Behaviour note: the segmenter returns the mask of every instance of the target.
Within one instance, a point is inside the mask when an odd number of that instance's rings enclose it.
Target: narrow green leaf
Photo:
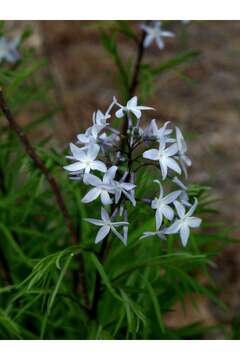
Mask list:
[[[191,60],[198,58],[201,54],[201,52],[197,50],[190,50],[177,55],[177,56],[165,62],[157,67],[153,68],[150,70],[153,76],[154,75],[155,76],[160,74],[164,72],[165,71],[172,69]]]
[[[94,265],[99,273],[101,277],[103,282],[109,291],[117,300],[122,301],[122,298],[118,295],[116,291],[111,284],[111,283],[105,271],[103,266],[97,258],[95,254],[92,253],[91,255],[91,259]]]

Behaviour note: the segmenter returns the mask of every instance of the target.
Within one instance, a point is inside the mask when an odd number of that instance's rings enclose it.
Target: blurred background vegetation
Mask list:
[[[0,173],[1,177],[0,218],[1,285],[0,290],[0,338],[43,338],[61,339],[82,338],[239,338],[240,281],[238,276],[240,268],[239,226],[240,174],[239,150],[240,140],[239,76],[240,22],[227,22],[201,21],[184,24],[180,22],[166,22],[166,26],[176,33],[176,37],[167,43],[163,52],[154,46],[147,49],[142,70],[142,80],[138,92],[145,104],[157,108],[156,118],[162,122],[169,120],[184,130],[187,136],[190,156],[193,161],[189,182],[200,184],[191,190],[202,199],[200,211],[204,221],[202,232],[193,235],[190,244],[182,258],[175,258],[174,247],[170,244],[167,249],[155,239],[139,244],[135,238],[150,224],[145,222],[145,214],[140,214],[136,229],[143,223],[143,227],[131,234],[128,254],[120,243],[115,247],[103,269],[96,257],[91,229],[81,220],[87,210],[79,204],[82,190],[77,184],[69,182],[61,167],[66,163],[64,157],[69,142],[90,124],[93,111],[106,109],[114,95],[124,98],[124,85],[119,58],[126,66],[127,77],[136,55],[136,46],[133,34],[139,34],[139,23],[129,22],[38,21],[12,22],[1,23],[1,32],[10,37],[22,34],[21,54],[23,59],[14,66],[0,63],[0,82],[18,122],[31,139],[39,155],[54,175],[59,183],[84,250],[80,247],[71,248],[68,234],[45,179],[28,158],[14,133],[10,131],[4,118],[0,117]],[[81,299],[71,291],[73,281],[67,270],[76,268],[76,262],[72,261],[71,254],[84,251],[91,298],[95,275],[92,269],[100,271],[105,290],[101,304],[101,315],[97,322],[88,322]],[[157,273],[157,269],[147,268],[140,276],[134,273],[126,279],[118,279],[120,267],[127,271],[126,265],[147,254],[149,262],[155,255],[170,256],[153,260],[166,275]],[[109,314],[111,306],[117,308]]]

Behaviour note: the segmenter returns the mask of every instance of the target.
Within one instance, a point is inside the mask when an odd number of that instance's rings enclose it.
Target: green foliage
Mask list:
[[[129,243],[127,247],[114,238],[110,243],[107,257],[104,262],[98,257],[99,245],[94,245],[95,229],[81,219],[88,216],[99,217],[96,205],[90,205],[87,210],[80,200],[85,191],[83,185],[69,181],[61,169],[64,164],[64,154],[58,149],[54,148],[48,138],[40,140],[34,144],[39,155],[57,179],[71,215],[74,226],[77,230],[79,245],[71,247],[69,233],[56,205],[54,197],[44,177],[26,155],[16,135],[9,129],[2,115],[0,121],[1,132],[0,137],[0,339],[183,339],[204,337],[212,330],[197,322],[183,327],[179,326],[171,327],[166,321],[166,317],[179,303],[187,310],[186,298],[190,298],[197,308],[196,295],[205,295],[218,306],[225,307],[218,299],[218,291],[211,280],[209,270],[214,264],[214,257],[231,240],[226,232],[220,227],[213,233],[207,230],[213,226],[206,220],[202,229],[190,237],[188,248],[182,249],[178,236],[171,236],[167,242],[155,238],[139,240],[140,235],[145,231],[154,228],[154,214],[144,206],[137,216],[130,212],[130,222],[133,224],[129,234]],[[0,83],[16,116],[24,111],[29,111],[33,105],[40,105],[40,113],[31,112],[32,118],[24,128],[26,133],[30,134],[53,121],[58,107],[49,98],[48,90],[51,85],[43,81],[41,75],[46,62],[37,59],[33,51],[24,47],[24,42],[31,32],[28,28],[23,34],[21,51],[23,56],[20,62],[12,68],[6,64],[0,68]],[[109,34],[107,26],[101,30],[102,43],[115,62],[126,98],[131,73],[121,56],[117,43],[119,32],[129,40],[135,42],[137,38],[136,32],[126,21],[113,23],[115,30]],[[151,91],[150,86],[155,78],[165,71],[172,70],[197,58],[200,53],[191,50],[178,55],[154,68],[146,64],[141,67],[140,87],[144,96]],[[93,316],[84,302],[82,294],[76,290],[74,275],[78,267],[80,253],[84,261],[88,294],[91,303],[93,298],[96,275],[99,274],[101,282],[97,315]],[[200,202],[199,215],[206,217],[212,211],[208,188],[193,184],[188,192],[191,197],[198,197]],[[142,187],[151,189],[146,170],[140,173]],[[237,319],[232,328],[233,338],[238,338]],[[199,277],[200,272],[207,280],[203,285]],[[0,31],[4,31],[1,22]],[[44,114],[41,109],[47,109]]]

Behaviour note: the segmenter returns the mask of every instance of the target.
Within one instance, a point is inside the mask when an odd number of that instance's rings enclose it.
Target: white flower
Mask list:
[[[124,181],[125,175],[119,181],[113,180],[112,184],[113,183],[115,191],[115,203],[118,203],[120,199],[122,194],[124,194],[127,199],[131,202],[133,206],[136,206],[136,202],[134,194],[134,190],[136,186],[135,184],[126,182]]]
[[[77,135],[78,143],[85,145],[85,147],[83,147],[83,149],[88,147],[89,146],[97,143],[98,138],[99,130],[98,126],[94,125],[93,126],[87,129],[84,134],[79,134]]]
[[[191,166],[192,162],[191,161],[186,155],[187,149],[187,145],[182,134],[182,133],[178,127],[176,127],[176,138],[178,149],[178,158],[183,170],[186,177],[187,177],[187,171],[186,166]]]
[[[103,204],[104,205],[108,205],[112,204],[112,201],[109,194],[114,194],[115,192],[115,187],[112,182],[117,170],[117,166],[111,166],[104,175],[103,180],[99,179],[98,177],[91,174],[88,174],[84,176],[84,182],[94,187],[94,188],[89,191],[84,197],[81,201],[84,203],[88,203],[93,201],[99,197],[99,195]]]
[[[168,205],[174,202],[181,193],[181,191],[175,191],[171,193],[164,197],[164,194],[163,189],[161,184],[159,180],[154,180],[154,182],[158,183],[160,187],[160,193],[159,197],[154,199],[151,204],[152,209],[156,210],[155,218],[156,216],[156,228],[158,231],[162,224],[163,218],[165,216],[168,220],[172,220],[174,216],[174,212],[172,208]]]
[[[0,40],[0,63],[3,59],[4,60],[10,63],[14,63],[20,59],[20,55],[18,49],[17,51],[17,47],[19,46],[20,41],[20,37],[15,38],[17,39],[12,40],[8,40],[4,37],[1,37]]]
[[[101,220],[97,219],[87,218],[85,220],[93,224],[101,227],[98,232],[95,240],[95,244],[100,242],[109,234],[110,230],[126,245],[126,242],[124,238],[115,228],[120,226],[124,226],[128,225],[128,222],[112,222],[107,211],[103,208],[101,208]]]
[[[116,112],[116,116],[117,118],[121,118],[127,113],[133,113],[136,117],[138,120],[141,116],[141,110],[154,110],[154,109],[150,107],[142,106],[137,105],[137,96],[133,96],[127,103],[126,106],[124,106],[118,103],[115,103],[121,108]]]
[[[95,144],[88,148],[84,150],[81,149],[75,145],[71,143],[70,146],[71,151],[73,156],[69,158],[73,160],[78,160],[72,164],[65,166],[64,169],[72,173],[82,171],[87,174],[88,173],[92,170],[97,170],[102,172],[106,172],[107,170],[106,166],[102,161],[96,160],[96,158],[98,154],[100,149],[99,145]]]
[[[168,168],[169,168],[175,171],[179,174],[181,174],[181,169],[177,163],[171,156],[175,155],[178,151],[178,149],[177,144],[174,144],[166,148],[166,144],[163,140],[160,144],[159,149],[152,149],[148,150],[143,153],[143,157],[154,161],[159,161],[160,166],[163,180],[167,177]]]
[[[153,232],[144,232],[142,236],[139,238],[142,239],[150,237],[157,236],[162,240],[166,240],[166,237],[164,231],[157,231]]]
[[[176,200],[174,203],[175,206],[179,217],[170,227],[166,229],[166,234],[180,233],[181,241],[183,246],[186,246],[190,233],[190,228],[195,228],[199,227],[201,223],[201,219],[196,217],[191,217],[194,212],[197,206],[197,199],[195,199],[195,202],[187,213],[185,213],[185,209],[183,205],[179,202]]]
[[[108,113],[104,114],[102,111],[98,110],[97,110],[96,114],[94,111],[92,120],[93,122],[93,123],[98,130],[99,131],[100,131],[104,128],[110,124],[106,121],[111,117]]]
[[[170,124],[170,122],[165,122],[163,126],[159,128],[158,127],[155,119],[152,119],[149,125],[144,129],[143,134],[144,140],[155,140],[159,142],[164,141],[167,143],[175,142],[175,140],[171,138],[167,137],[172,133],[173,130],[171,129],[167,129],[168,124]]]
[[[155,21],[153,24],[153,26],[145,25],[144,24],[140,27],[146,32],[146,36],[144,40],[144,46],[145,48],[150,46],[153,42],[154,41],[156,41],[157,45],[160,49],[163,49],[164,47],[163,37],[173,37],[175,36],[174,33],[167,31],[162,30],[161,27],[161,22],[159,21]]]

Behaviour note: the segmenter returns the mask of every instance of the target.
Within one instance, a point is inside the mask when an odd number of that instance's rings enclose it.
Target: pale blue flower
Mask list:
[[[175,191],[165,196],[164,195],[163,188],[159,180],[154,180],[154,182],[158,183],[160,187],[160,192],[159,197],[154,199],[151,204],[152,209],[156,210],[156,215],[155,213],[156,221],[156,229],[159,230],[162,224],[163,218],[164,217],[171,221],[172,220],[174,216],[174,212],[172,208],[171,209],[170,204],[174,202],[181,193],[181,191]]]
[[[179,174],[181,174],[181,169],[178,164],[172,157],[172,156],[177,154],[178,152],[178,148],[176,143],[166,148],[166,144],[163,140],[159,145],[159,149],[151,149],[144,152],[143,155],[144,158],[155,161],[158,161],[161,169],[162,175],[162,180],[166,179],[168,172],[168,168],[169,168],[175,171]]]
[[[100,149],[99,145],[95,144],[88,148],[83,150],[72,143],[71,142],[70,147],[72,154],[72,156],[68,157],[72,160],[77,160],[74,163],[63,167],[63,168],[71,173],[72,173],[81,171],[85,173],[89,173],[92,170],[97,170],[105,173],[107,170],[106,166],[102,161],[96,160],[96,158],[98,154]]]
[[[0,40],[0,62],[4,60],[12,64],[13,64],[19,60],[20,58],[20,54],[17,48],[18,48],[20,41],[20,37],[16,37],[15,39],[11,40],[9,40],[5,37],[1,37]]]
[[[87,221],[90,223],[101,227],[98,232],[96,236],[95,243],[98,243],[102,241],[109,233],[111,230],[126,246],[126,240],[116,229],[116,227],[125,226],[129,225],[127,224],[129,223],[125,221],[121,222],[112,222],[107,211],[103,208],[101,208],[101,219],[85,218],[85,221]]]
[[[122,118],[125,114],[132,113],[137,117],[135,118],[139,119],[141,116],[141,111],[144,110],[155,110],[151,107],[137,105],[138,100],[136,95],[127,102],[126,106],[124,106],[116,102],[116,106],[117,104],[120,108],[115,114],[117,118]]]
[[[166,229],[166,234],[169,234],[180,233],[180,235],[181,241],[183,246],[186,246],[190,233],[190,228],[196,228],[200,226],[202,220],[200,218],[191,216],[193,215],[198,203],[196,198],[195,201],[191,208],[189,209],[187,213],[186,214],[185,208],[181,203],[176,200],[174,204],[176,208],[179,219],[175,220],[175,222]]]
[[[155,41],[160,49],[163,49],[164,47],[164,43],[163,38],[166,37],[173,37],[175,36],[173,32],[162,30],[160,21],[154,21],[152,25],[144,25],[146,24],[141,25],[141,28],[146,32],[146,36],[144,40],[144,47],[146,48],[148,47]]]

